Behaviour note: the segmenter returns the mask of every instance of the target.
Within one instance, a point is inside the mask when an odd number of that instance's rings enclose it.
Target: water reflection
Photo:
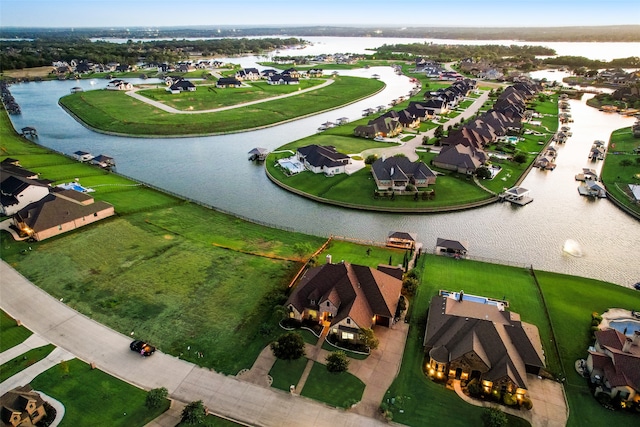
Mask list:
[[[382,242],[391,230],[414,231],[427,250],[433,249],[437,237],[470,241],[470,254],[542,269],[608,280],[628,287],[640,279],[637,250],[640,234],[638,223],[605,200],[591,201],[578,195],[574,175],[586,167],[595,167],[586,157],[594,139],[608,140],[612,130],[631,125],[633,120],[616,115],[607,115],[585,106],[585,100],[570,101],[575,122],[572,126],[573,135],[565,145],[558,147],[557,168],[553,171],[533,170],[522,185],[531,190],[535,202],[518,209],[508,204],[496,204],[475,210],[443,214],[415,215],[368,213],[327,206],[295,196],[270,183],[261,168],[247,161],[247,152],[257,146],[273,149],[286,143],[315,133],[319,124],[340,117],[359,118],[363,109],[387,103],[398,96],[407,93],[411,86],[405,77],[396,76],[389,68],[373,68],[369,70],[355,70],[351,73],[366,76],[373,73],[380,74],[387,85],[385,91],[367,100],[336,110],[283,125],[253,132],[210,137],[167,139],[151,139],[112,137],[87,130],[66,114],[57,104],[58,97],[68,94],[72,86],[91,87],[91,81],[32,83],[15,85],[10,89],[23,110],[22,116],[12,116],[15,127],[33,126],[38,129],[41,144],[68,153],[80,150],[106,154],[115,158],[120,172],[168,190],[242,216],[312,234],[326,236],[333,234]],[[583,250],[583,257],[568,256],[563,249],[568,239],[575,240]],[[93,86],[107,83],[99,79]]]

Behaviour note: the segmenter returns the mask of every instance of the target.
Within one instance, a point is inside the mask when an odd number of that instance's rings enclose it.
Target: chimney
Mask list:
[[[331,254],[328,254],[326,257],[326,264],[331,264],[332,262],[332,258]]]
[[[627,338],[624,343],[622,348],[622,352],[625,353],[630,353],[630,348],[633,342],[632,340]]]

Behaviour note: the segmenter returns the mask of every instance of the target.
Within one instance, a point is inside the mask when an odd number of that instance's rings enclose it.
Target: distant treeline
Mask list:
[[[409,54],[413,56],[423,56],[436,61],[445,62],[457,61],[466,58],[476,58],[488,61],[497,60],[506,57],[532,58],[536,56],[551,56],[556,54],[555,50],[541,46],[520,46],[512,45],[508,46],[500,45],[448,45],[428,43],[413,43],[409,44],[384,45],[379,47],[376,51],[376,56],[380,59],[391,58],[400,54]]]
[[[631,57],[616,59],[610,61],[592,60],[588,58],[580,56],[560,56],[552,58],[548,58],[544,60],[545,64],[557,66],[564,66],[571,69],[575,69],[583,67],[589,69],[594,70],[606,68],[640,68],[640,57]]]
[[[114,62],[131,65],[142,62],[174,62],[186,59],[191,55],[200,55],[204,57],[225,56],[244,54],[258,54],[280,48],[296,46],[306,42],[297,38],[262,38],[258,39],[234,38],[189,41],[185,40],[171,40],[140,42],[115,43],[103,41],[92,41],[87,38],[69,37],[69,33],[66,38],[58,37],[53,38],[38,37],[33,40],[20,40],[0,41],[0,70],[9,70],[51,65],[55,61],[87,60],[96,63],[107,63]]]
[[[31,38],[48,37],[63,38],[72,35],[90,38],[114,37],[127,39],[132,38],[236,37],[270,36],[285,37],[292,35],[300,37],[323,36],[360,37],[400,37],[473,40],[515,40],[533,42],[640,42],[640,25],[621,25],[619,26],[538,27],[508,27],[503,28],[467,27],[410,27],[404,28],[382,27],[315,26],[311,27],[188,27],[179,28],[162,27],[151,30],[147,28],[130,29],[85,28],[81,29],[47,28],[3,28],[0,32],[0,38]],[[622,9],[619,13],[626,13]]]

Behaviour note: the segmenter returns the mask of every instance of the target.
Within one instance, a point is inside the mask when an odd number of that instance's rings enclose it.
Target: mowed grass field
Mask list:
[[[264,81],[248,82],[240,88],[216,88],[212,82],[207,85],[198,85],[196,91],[190,92],[189,91],[173,94],[164,87],[140,90],[138,94],[180,110],[197,111],[230,106],[242,103],[266,99],[280,95],[289,94],[317,86],[327,81],[327,79],[301,79],[298,85],[271,85]]]
[[[74,162],[15,135],[5,115],[0,128],[2,143],[0,160],[9,157],[19,160],[22,165],[58,183],[72,181],[79,175],[81,184],[95,187],[94,197],[114,204],[117,216],[42,242],[15,242],[7,232],[0,233],[2,258],[47,292],[83,313],[122,333],[148,340],[162,350],[225,373],[236,374],[240,369],[250,367],[260,350],[276,336],[278,318],[272,309],[286,298],[287,286],[304,262],[324,243],[325,239],[267,228],[207,209],[151,189],[99,168]],[[26,254],[21,252],[28,247],[33,249]]]
[[[176,114],[163,111],[131,97],[120,91],[95,90],[69,95],[60,99],[60,104],[87,125],[98,130],[119,134],[149,136],[199,135],[241,131],[275,124],[332,109],[362,99],[375,93],[383,88],[384,84],[378,80],[349,77],[336,77],[333,83],[325,87],[286,98],[273,100],[223,111],[198,114]]]
[[[640,204],[634,202],[629,188],[629,184],[640,185],[640,155],[634,154],[633,150],[640,147],[640,139],[633,137],[631,127],[617,130],[613,132],[610,139],[607,153],[601,174],[601,179],[605,183],[607,190],[627,207],[638,214],[640,214]]]

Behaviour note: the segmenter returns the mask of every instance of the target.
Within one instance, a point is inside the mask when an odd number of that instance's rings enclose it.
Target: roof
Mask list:
[[[457,144],[447,149],[442,151],[432,160],[435,162],[464,168],[474,170],[482,165],[483,161],[476,156],[476,151],[470,147],[461,144]]]
[[[415,233],[399,232],[395,231],[397,232],[391,232],[389,233],[387,238],[390,239],[399,239],[411,241],[416,241],[417,236]]]
[[[20,414],[21,422],[29,420],[29,414],[26,410],[26,406],[29,401],[34,401],[36,407],[44,406],[44,401],[40,395],[32,389],[30,385],[28,384],[23,386],[12,389],[0,396],[0,410],[2,425],[11,425],[9,422],[11,416],[13,412],[19,412]]]
[[[37,233],[68,222],[108,209],[112,209],[114,207],[105,201],[96,201],[88,204],[86,199],[80,200],[80,197],[89,197],[74,190],[65,190],[59,193],[51,193],[39,201],[28,205],[16,214],[26,225]],[[67,193],[71,191],[75,193]]]
[[[629,338],[615,329],[600,330],[595,332],[596,342],[607,351],[599,354],[606,356],[606,359],[600,357],[593,359],[598,361],[597,369],[602,370],[606,379],[612,387],[625,386],[629,386],[640,392],[640,345],[636,344]],[[592,356],[598,353],[591,352]]]
[[[298,148],[297,152],[305,159],[307,163],[314,167],[329,167],[340,166],[348,163],[351,157],[336,151],[335,147],[331,146],[320,146],[315,144]]]
[[[385,317],[394,317],[402,286],[402,280],[389,274],[394,267],[386,266],[375,269],[370,267],[345,263],[325,264],[308,270],[287,301],[286,305],[292,305],[301,313],[305,308],[318,309],[324,302],[329,301],[339,308],[332,321],[333,325],[348,317],[352,319],[358,327],[364,328],[372,326],[374,314]]]
[[[372,172],[378,180],[393,180],[408,181],[412,178],[415,180],[424,180],[436,177],[435,173],[422,161],[411,162],[407,157],[391,157],[384,159],[377,159],[371,166]]]
[[[494,305],[439,296],[432,298],[430,305],[424,342],[426,352],[439,347],[445,348],[449,353],[447,360],[450,362],[466,356],[471,351],[487,366],[482,378],[493,381],[506,377],[519,387],[527,389],[526,377],[527,365],[540,368],[545,367],[542,347],[536,327],[520,321],[519,314],[506,310],[502,311]],[[438,356],[443,359],[443,350],[438,350]]]
[[[441,238],[437,238],[436,246],[440,247],[444,247],[449,249],[461,251],[467,251],[468,249],[468,243],[466,242],[462,242],[454,240],[450,240]]]

